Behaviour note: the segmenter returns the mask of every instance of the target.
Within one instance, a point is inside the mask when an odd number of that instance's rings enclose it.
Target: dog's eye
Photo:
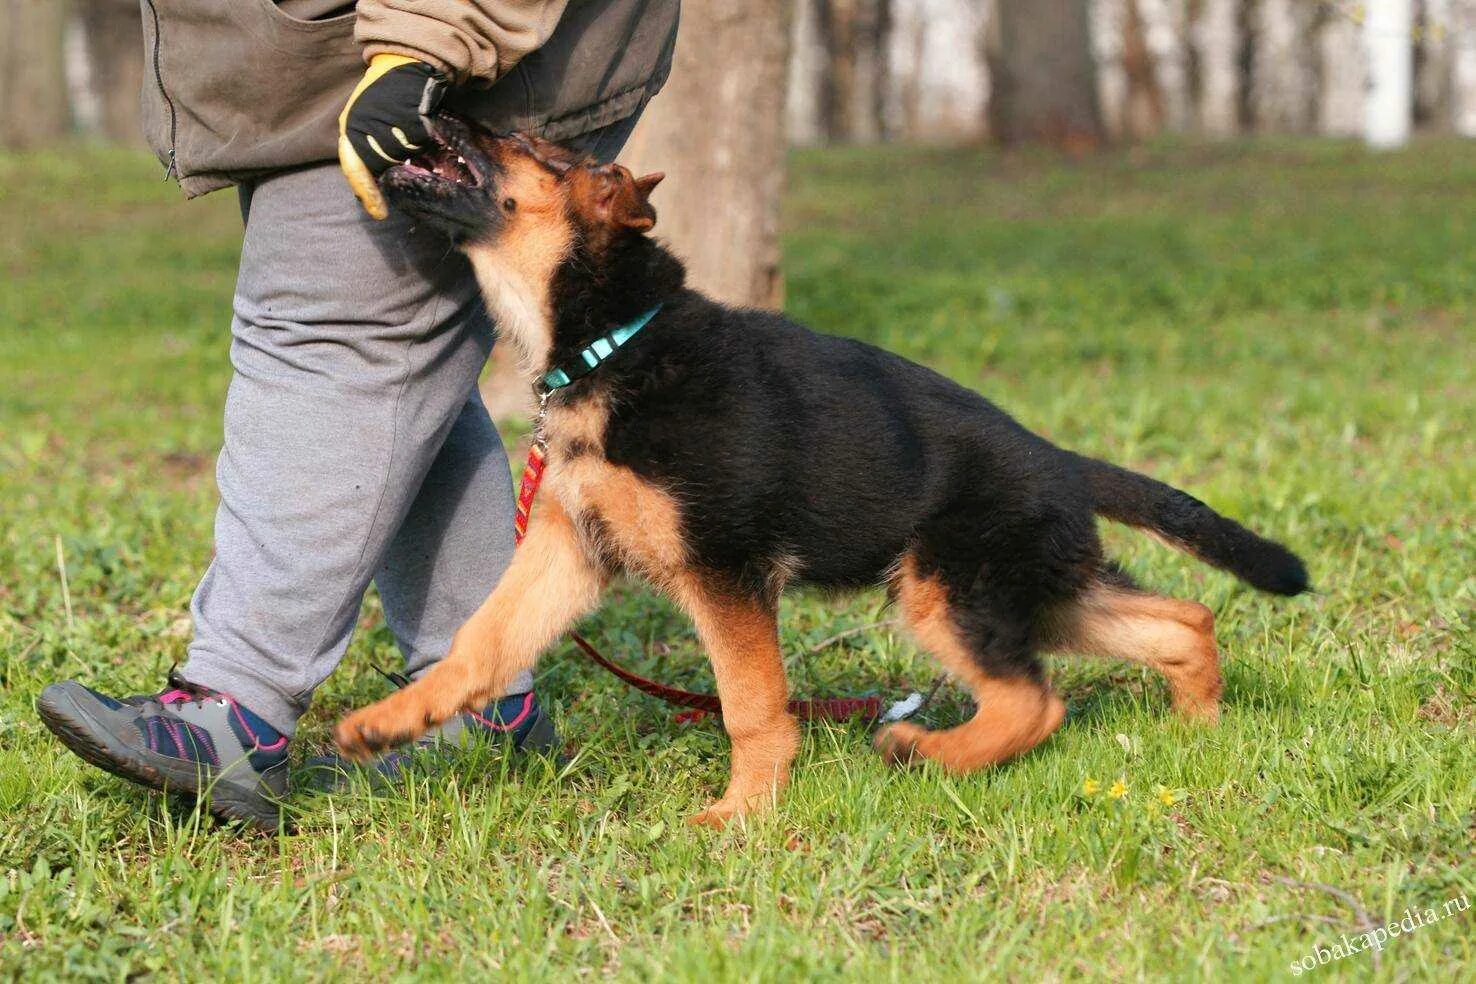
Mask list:
[[[503,200],[501,204],[504,211],[509,213],[514,212],[517,206],[515,199],[508,197]]]

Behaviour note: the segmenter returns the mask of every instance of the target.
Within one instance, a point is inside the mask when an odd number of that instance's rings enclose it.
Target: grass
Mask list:
[[[185,650],[188,597],[207,559],[238,219],[226,194],[184,207],[148,161],[94,150],[0,161],[0,815],[0,977],[352,978],[599,974],[687,979],[1290,976],[1291,963],[1348,933],[1476,892],[1476,655],[1471,508],[1476,482],[1476,145],[1436,141],[1377,158],[1337,142],[1214,146],[1163,144],[1070,165],[1039,157],[896,148],[803,153],[795,159],[785,221],[789,311],[820,329],[866,337],[975,386],[1060,443],[1152,471],[1304,552],[1319,591],[1292,601],[1269,599],[1136,535],[1110,530],[1112,547],[1143,581],[1214,608],[1227,665],[1224,723],[1204,732],[1170,718],[1161,682],[1128,666],[1059,658],[1052,667],[1072,715],[1054,739],[1012,765],[968,778],[882,767],[862,726],[809,726],[792,789],[772,816],[719,836],[682,823],[725,780],[727,743],[712,722],[688,726],[561,648],[542,663],[540,682],[578,756],[565,768],[490,754],[418,777],[398,797],[297,798],[299,835],[244,839],[80,763],[41,729],[31,704],[46,682],[73,676],[118,693],[152,688]],[[828,636],[887,617],[877,596],[787,601],[783,636],[797,693],[900,693],[929,680],[934,668],[886,627],[810,651]],[[690,630],[666,603],[630,585],[586,625],[597,642],[664,680],[711,687]],[[1476,914],[1466,911],[1314,972],[1326,977],[1460,979],[1476,972]],[[383,692],[370,664],[395,665],[393,642],[371,597],[348,661],[321,691],[298,752],[321,746],[336,715]],[[948,690],[930,719],[954,721],[968,708]]]

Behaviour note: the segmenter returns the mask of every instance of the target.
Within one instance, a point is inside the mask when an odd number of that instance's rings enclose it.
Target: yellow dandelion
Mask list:
[[[1155,790],[1158,799],[1164,806],[1172,806],[1176,800],[1174,793],[1166,787],[1160,785]]]
[[[1093,796],[1100,790],[1101,784],[1096,780],[1092,778],[1086,778],[1083,783],[1082,790],[1083,795],[1088,796]]]
[[[1125,783],[1122,779],[1117,779],[1109,789],[1107,794],[1110,799],[1119,799],[1125,795],[1127,791],[1127,787]]]

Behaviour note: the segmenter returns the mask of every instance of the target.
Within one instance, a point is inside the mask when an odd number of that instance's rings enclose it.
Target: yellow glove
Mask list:
[[[338,155],[341,167],[352,190],[370,216],[379,221],[388,216],[388,208],[378,186],[378,177],[391,167],[404,162],[433,143],[426,121],[443,99],[447,82],[435,67],[412,57],[388,53],[375,55],[339,117]]]

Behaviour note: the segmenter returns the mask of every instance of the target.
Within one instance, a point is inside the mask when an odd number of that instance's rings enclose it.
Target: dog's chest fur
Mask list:
[[[605,433],[609,417],[608,406],[601,396],[588,396],[570,403],[556,401],[550,405],[544,426],[548,444],[544,494],[554,495],[579,531],[583,547],[592,560],[602,566],[641,574],[659,584],[669,584],[685,567],[689,556],[683,539],[680,509],[671,495],[643,479],[627,468],[609,463],[604,454]]]

